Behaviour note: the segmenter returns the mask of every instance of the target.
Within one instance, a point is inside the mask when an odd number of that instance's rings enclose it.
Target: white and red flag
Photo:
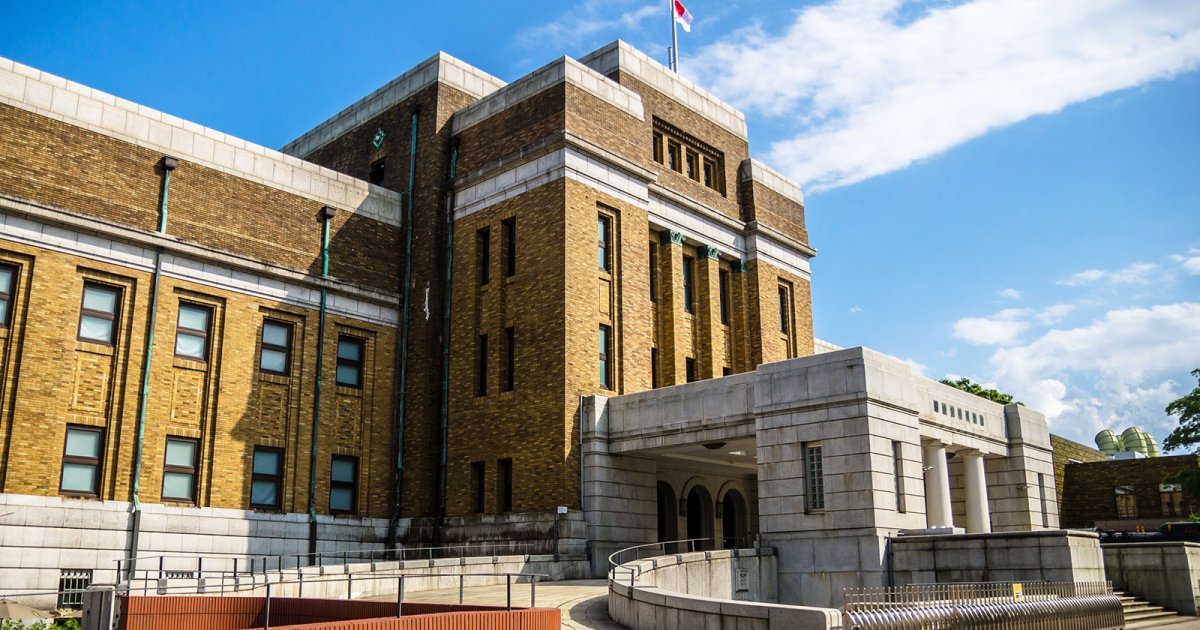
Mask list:
[[[675,21],[682,27],[685,32],[690,32],[690,28],[693,21],[693,17],[680,0],[672,0],[673,4],[673,10]]]

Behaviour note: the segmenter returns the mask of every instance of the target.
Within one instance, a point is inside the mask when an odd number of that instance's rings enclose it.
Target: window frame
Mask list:
[[[514,467],[512,458],[502,458],[497,460],[497,483],[498,487],[497,498],[497,511],[501,513],[511,513],[513,510],[513,501]]]
[[[180,300],[177,314],[175,347],[174,351],[176,358],[207,363],[211,348],[211,332],[215,310],[212,306],[196,302]],[[203,347],[202,356],[198,357],[179,353],[178,344],[178,339],[181,332],[186,335],[202,338]],[[184,327],[179,323],[184,309],[192,309],[206,312],[206,328],[202,330]]]
[[[612,337],[612,325],[600,323],[598,327],[598,369],[599,385],[602,389],[613,391],[614,389],[613,366],[611,361],[613,340]]]
[[[1134,519],[1138,518],[1138,511],[1136,491],[1135,487],[1131,486],[1114,486],[1114,497],[1116,508],[1116,514],[1118,519]]]
[[[104,456],[105,428],[86,425],[68,424],[64,436],[60,469],[60,481],[58,491],[62,496],[99,498]],[[92,482],[93,489],[91,492],[63,489],[63,482],[66,464],[88,465],[93,467]],[[93,457],[89,457],[67,454],[67,447],[71,431],[85,432],[97,434],[97,454]]]
[[[120,315],[123,292],[121,287],[88,280],[85,280],[81,294],[80,313],[77,329],[77,340],[85,342],[108,346],[114,346],[116,341],[120,319]],[[113,308],[112,313],[91,309],[85,307],[88,289],[95,289],[101,291],[114,293]],[[110,337],[108,341],[83,336],[83,320],[85,316],[108,320]]]
[[[358,514],[358,488],[360,475],[359,464],[360,458],[356,456],[344,455],[332,455],[330,461],[330,488],[328,509],[330,514]],[[340,509],[333,507],[334,488],[350,489],[350,509]],[[348,462],[352,464],[352,479],[348,481],[334,479],[334,463],[338,461]]]
[[[260,331],[259,364],[259,371],[263,373],[285,376],[290,376],[294,327],[294,323],[271,318],[264,318]],[[284,356],[284,367],[282,371],[271,370],[263,367],[263,354],[265,350],[282,352]],[[282,346],[266,342],[265,334],[267,325],[279,326],[285,329],[287,337],[286,344]]]
[[[516,254],[517,241],[516,218],[511,217],[502,221],[503,274],[505,278],[511,278],[515,276],[517,259]]]
[[[729,296],[730,289],[729,285],[730,273],[727,269],[718,269],[718,283],[719,303],[720,323],[724,325],[729,325],[731,320],[730,313],[730,294]]]
[[[652,303],[657,303],[658,277],[658,245],[652,240],[649,247],[649,272],[648,276],[649,282],[649,296]]]
[[[387,159],[386,156],[369,163],[367,181],[378,186],[383,186],[383,182],[386,174]]]
[[[252,453],[251,472],[251,485],[248,499],[251,509],[262,510],[281,511],[283,502],[283,472],[285,468],[285,452],[283,448],[260,445],[254,445]],[[277,500],[276,504],[262,504],[254,503],[254,483],[260,481],[274,483],[276,491],[275,495]],[[255,469],[254,463],[259,452],[271,452],[277,455],[278,470],[275,474],[258,473]]]
[[[612,254],[613,222],[612,217],[602,213],[598,215],[598,226],[597,230],[598,246],[598,271],[608,274],[612,274]]]
[[[476,270],[478,285],[482,287],[487,286],[490,282],[490,227],[483,227],[476,231]]]
[[[5,328],[10,327],[12,321],[13,303],[13,299],[17,282],[19,277],[20,269],[17,265],[6,263],[0,263],[0,271],[6,271],[10,273],[8,291],[0,291],[0,303],[4,303],[5,307],[2,316],[0,316],[0,327]]]
[[[803,444],[803,448],[805,487],[805,505],[806,513],[816,513],[823,512],[826,508],[824,492],[823,465],[823,452],[821,442],[808,442]]]
[[[695,289],[694,285],[695,275],[695,258],[687,254],[683,254],[682,269],[681,269],[683,289],[683,306],[686,313],[695,313]]]
[[[198,467],[197,462],[200,451],[199,439],[180,436],[168,435],[165,441],[166,445],[164,450],[162,487],[160,491],[160,499],[165,501],[197,504],[197,482],[198,478],[197,471]],[[189,475],[191,479],[189,486],[192,495],[190,498],[170,496],[166,495],[166,480],[168,472]],[[167,452],[171,442],[188,443],[193,446],[192,455],[192,465],[188,467],[167,463]]]
[[[694,382],[698,379],[696,359],[693,357],[685,357],[685,382],[688,383]]]
[[[515,327],[510,326],[505,328],[505,351],[504,361],[502,364],[500,392],[510,392],[515,390]]]
[[[658,349],[655,347],[651,347],[651,388],[653,389],[658,388],[660,384],[659,365],[659,360]]]
[[[488,334],[480,334],[477,339],[476,354],[476,397],[483,397],[488,395]]]
[[[788,287],[781,283],[778,285],[779,329],[780,334],[791,335],[790,297]]]
[[[366,372],[365,368],[367,340],[363,338],[339,332],[337,339],[335,374],[335,386],[362,390],[364,389]],[[356,360],[342,357],[340,350],[343,340],[357,344],[359,348],[359,358]],[[356,384],[346,383],[340,380],[339,371],[342,366],[354,367],[357,371],[358,379]]]

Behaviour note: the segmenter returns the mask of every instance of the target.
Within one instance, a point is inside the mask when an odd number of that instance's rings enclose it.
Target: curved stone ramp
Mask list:
[[[562,610],[562,628],[572,630],[626,630],[626,626],[616,623],[609,618],[607,601],[608,581],[603,579],[551,581],[538,583],[535,603],[541,607],[556,607]],[[505,605],[506,587],[502,585],[468,586],[464,588],[464,603],[490,605]],[[459,595],[458,588],[414,592],[406,600],[434,603],[457,603]],[[513,584],[512,601],[513,606],[529,606],[529,588],[527,583]],[[372,599],[395,599],[387,596]]]

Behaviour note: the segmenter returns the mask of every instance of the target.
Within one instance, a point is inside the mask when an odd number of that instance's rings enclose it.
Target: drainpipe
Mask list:
[[[404,439],[405,411],[407,380],[407,364],[409,340],[410,287],[412,280],[413,213],[418,127],[419,105],[414,105],[411,111],[411,131],[408,184],[404,215],[405,249],[403,283],[401,290],[402,300],[400,337],[399,342],[399,381],[394,423],[395,436],[393,441],[396,446],[395,479],[395,493],[393,511],[388,530],[388,547],[393,550],[397,545],[399,520],[401,516],[403,493]]]
[[[127,576],[135,575],[139,544],[141,512],[140,507],[140,480],[151,371],[154,335],[158,301],[158,292],[161,276],[163,250],[161,246],[155,249],[154,270],[150,287],[149,306],[143,355],[142,376],[139,394],[131,494],[133,507],[128,569]],[[167,228],[169,187],[171,176],[178,163],[177,157],[165,156],[160,161],[163,172],[161,187],[159,217],[157,233],[165,236]]]
[[[450,353],[452,293],[452,275],[454,232],[454,215],[455,201],[454,180],[456,176],[459,147],[459,140],[456,138],[451,141],[451,156],[447,188],[449,192],[447,199],[447,235],[446,248],[447,256],[444,283],[443,359],[442,372],[441,410],[439,483],[438,488],[438,519],[444,519],[446,512],[446,488],[448,452],[449,357]]]
[[[314,560],[317,549],[317,520],[315,499],[316,483],[316,473],[318,461],[318,443],[323,364],[323,355],[328,291],[325,283],[321,284],[316,355],[316,368],[314,382],[314,394],[311,429],[309,482],[308,501],[309,535],[308,547],[310,563]],[[330,222],[335,213],[335,209],[329,206],[324,206],[318,216],[322,223],[321,258],[322,262],[321,275],[323,280],[329,277],[329,246]]]

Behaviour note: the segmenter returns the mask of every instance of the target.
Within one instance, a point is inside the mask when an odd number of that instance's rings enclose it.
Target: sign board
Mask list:
[[[376,148],[380,148],[383,142],[386,135],[383,129],[379,129],[376,133],[372,141],[372,145]]]
[[[1023,594],[1023,584],[1019,583],[1014,583],[1012,586],[1013,597],[1013,601],[1019,603],[1026,601]]]
[[[736,592],[749,592],[749,573],[748,569],[740,568],[736,570]]]

